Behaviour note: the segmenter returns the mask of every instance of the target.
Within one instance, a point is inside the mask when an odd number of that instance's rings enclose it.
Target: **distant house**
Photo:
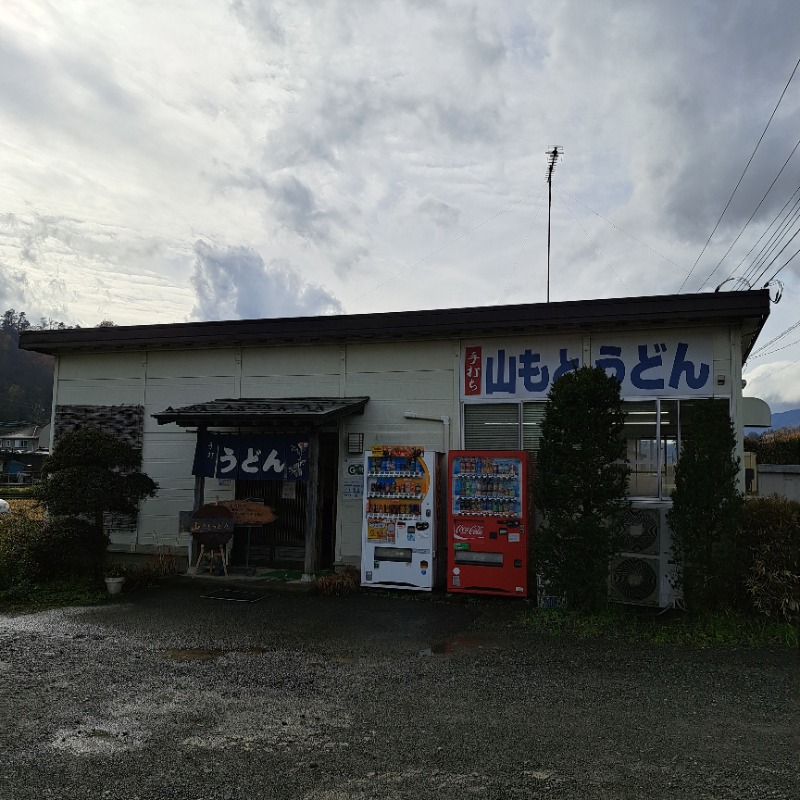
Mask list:
[[[26,425],[8,426],[4,429],[0,427],[0,483],[10,484],[29,483],[38,475],[44,459],[48,453],[51,425],[30,424]]]
[[[32,453],[49,447],[50,435],[50,424],[44,425],[31,424],[0,431],[0,450],[19,453]]]

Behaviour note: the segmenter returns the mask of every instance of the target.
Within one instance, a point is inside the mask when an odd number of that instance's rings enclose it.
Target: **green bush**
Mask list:
[[[800,427],[793,428],[783,428],[773,431],[768,431],[759,435],[750,435],[745,438],[744,446],[746,451],[755,452],[758,464],[789,465],[800,464]]]
[[[746,585],[756,609],[772,619],[783,622],[800,623],[800,504],[775,494],[765,498],[752,498],[745,505],[742,526],[745,540],[750,544],[751,562]]]
[[[735,453],[736,439],[727,404],[716,400],[701,400],[696,403],[694,418],[684,435],[676,471],[676,487],[672,494],[673,505],[667,516],[673,535],[673,548],[686,604],[693,611],[710,611],[742,606],[748,604],[742,580],[747,568],[747,553],[740,536],[740,524],[743,500],[737,485],[740,463]]]
[[[595,611],[606,603],[609,558],[619,550],[619,541],[624,528],[624,513],[630,504],[626,494],[629,468],[626,458],[626,444],[622,435],[625,417],[620,394],[620,382],[597,367],[583,367],[558,377],[550,390],[541,429],[542,435],[537,460],[537,472],[533,487],[535,506],[544,519],[533,540],[535,569],[548,583],[553,594],[565,594],[570,608]]]
[[[0,588],[7,588],[13,584],[43,582],[72,578],[98,579],[102,574],[102,566],[108,541],[106,537],[90,524],[79,520],[55,517],[45,521],[34,518],[24,513],[13,513],[4,516],[0,526]]]

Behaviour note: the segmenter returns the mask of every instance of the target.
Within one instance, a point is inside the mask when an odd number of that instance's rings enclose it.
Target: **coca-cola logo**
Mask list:
[[[480,524],[472,522],[468,523],[456,523],[454,530],[454,537],[458,539],[483,538],[483,526]]]

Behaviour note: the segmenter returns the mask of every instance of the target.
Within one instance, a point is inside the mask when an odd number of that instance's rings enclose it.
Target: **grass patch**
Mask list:
[[[579,638],[598,638],[637,643],[650,643],[658,645],[677,645],[698,648],[736,646],[757,647],[767,645],[797,647],[800,642],[800,630],[791,624],[774,622],[760,617],[744,615],[733,611],[693,614],[678,612],[648,616],[615,607],[596,614],[586,614],[566,609],[537,609],[524,612],[521,621],[524,626],[549,636]]]
[[[108,595],[104,586],[82,580],[75,579],[49,582],[45,584],[18,583],[0,591],[0,612],[32,612],[71,606],[96,606],[108,601]]]

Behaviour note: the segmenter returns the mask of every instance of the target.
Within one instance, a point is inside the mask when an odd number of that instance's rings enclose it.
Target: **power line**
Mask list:
[[[691,276],[717,230],[723,217],[731,203],[735,194],[739,187],[769,127],[800,64],[800,58],[796,64],[760,137],[746,165],[712,231],[691,269],[678,290],[678,294],[682,291],[686,283]]]
[[[627,236],[656,255],[665,260],[682,271],[688,273],[687,269],[661,253],[635,236],[619,226],[593,209],[576,197],[561,189],[555,188],[559,193],[568,197],[572,200],[581,205],[618,231]]]
[[[366,297],[401,276],[411,271],[430,258],[470,235],[483,226],[520,204],[540,190],[543,187],[538,187],[527,194],[476,225],[435,250],[429,253],[404,269],[400,270],[390,277],[377,284],[371,289],[359,296],[354,298],[344,305],[346,308]]]
[[[782,247],[763,268],[759,274],[752,279],[752,283],[757,284],[769,268],[780,256],[789,245],[800,233],[800,226]],[[774,250],[773,246],[772,250]]]
[[[630,294],[631,291],[617,271],[612,267],[610,263],[605,257],[572,210],[567,205],[562,198],[559,198],[564,206],[565,206],[594,248],[599,257],[604,261],[609,268],[615,275],[628,293]]]
[[[701,290],[708,282],[731,251],[748,226],[785,169],[793,155],[800,145],[800,138],[796,144],[775,178],[738,234],[709,276],[700,287]]]
[[[767,258],[783,235],[800,216],[800,196],[795,201],[791,210],[787,212],[784,220],[763,246],[753,261],[738,280],[744,283],[752,284],[751,278]],[[781,210],[774,218],[748,252],[741,260],[731,274],[731,279],[735,272],[753,252],[757,246],[786,209],[794,196],[800,192],[799,186]]]
[[[800,362],[800,358],[795,360],[796,361],[790,362],[775,370],[769,373],[765,374],[761,374],[756,376],[752,378],[747,377],[748,383],[753,383],[757,381],[762,379],[771,377],[780,372]]]
[[[799,249],[780,267],[776,271],[768,280],[765,284],[765,287],[774,280],[779,273],[800,254],[800,249]],[[792,238],[792,239],[800,233],[800,229]],[[773,260],[772,264],[774,262],[774,258]],[[788,247],[788,241],[787,244]]]
[[[800,320],[793,324],[782,332],[769,341],[754,350],[750,354],[750,358],[754,357],[770,346],[778,341],[792,331],[799,327],[800,327]]]
[[[796,344],[800,343],[800,338],[792,342],[767,352],[761,353],[757,355],[751,355],[750,358],[760,358],[765,357],[789,348]]]

